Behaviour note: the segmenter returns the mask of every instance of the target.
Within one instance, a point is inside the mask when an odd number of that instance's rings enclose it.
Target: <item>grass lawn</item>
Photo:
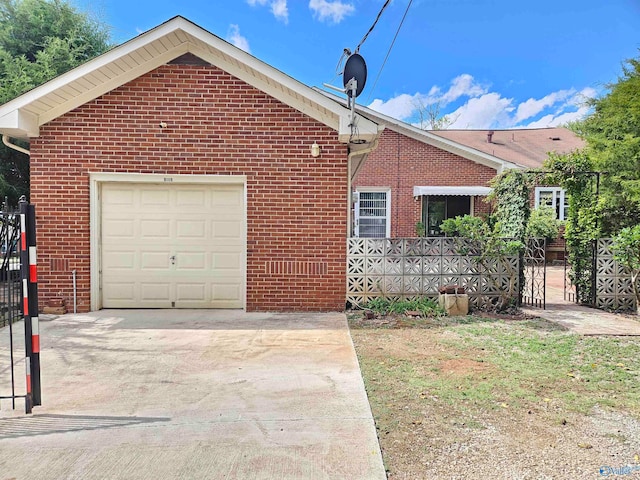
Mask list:
[[[350,314],[350,327],[378,432],[384,460],[390,478],[597,478],[602,467],[618,468],[626,465],[639,466],[634,475],[640,475],[640,337],[584,337],[570,333],[555,324],[539,319],[504,320],[475,317],[418,318],[400,317],[365,319],[360,312]]]

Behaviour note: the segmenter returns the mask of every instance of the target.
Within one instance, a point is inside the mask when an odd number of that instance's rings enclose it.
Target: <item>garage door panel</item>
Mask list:
[[[163,300],[170,301],[170,295],[171,283],[167,282],[140,282],[140,294],[141,300],[145,301],[156,300]]]
[[[176,203],[177,207],[206,207],[207,203],[208,192],[205,192],[200,189],[195,190],[184,190],[177,192]]]
[[[206,285],[202,283],[178,283],[176,286],[176,301],[194,301],[205,302],[207,301],[206,292]]]
[[[134,252],[126,251],[110,250],[103,255],[103,268],[109,270],[122,269],[133,271],[136,267],[136,257]]]
[[[134,201],[134,192],[129,189],[125,188],[117,188],[117,187],[104,192],[102,199],[102,205],[133,205]]]
[[[165,187],[157,188],[152,189],[147,187],[141,187],[140,190],[140,202],[142,206],[147,207],[169,207],[170,203],[170,193],[169,189]]]
[[[140,237],[147,239],[171,239],[171,222],[165,219],[163,220],[140,220]]]
[[[107,296],[115,301],[125,301],[129,302],[134,301],[136,296],[135,289],[135,283],[131,282],[132,283],[108,283],[105,287],[105,295],[109,295]]]
[[[242,256],[239,254],[226,254],[222,253],[212,255],[212,270],[228,270],[237,271],[241,268],[242,264]]]
[[[124,239],[133,239],[135,232],[134,220],[130,219],[126,220],[117,219],[119,220],[106,219],[103,223],[103,228],[107,239],[115,238],[118,242]]]
[[[176,234],[178,239],[198,239],[203,240],[206,236],[206,220],[177,220],[177,230]]]
[[[141,256],[141,262],[140,267],[144,270],[163,270],[168,271],[171,267],[170,256],[163,252],[144,252]]]
[[[234,301],[241,293],[241,287],[239,279],[237,279],[235,284],[228,280],[224,282],[216,283],[212,283],[211,288],[211,295],[212,297],[221,301]]]
[[[104,183],[102,189],[102,295],[104,307],[129,308],[169,308],[173,306],[181,308],[240,308],[244,307],[245,271],[244,262],[246,246],[245,239],[244,187],[240,185],[188,185],[114,184]]]
[[[237,222],[229,221],[218,221],[213,223],[212,227],[214,239],[235,239],[240,240],[242,236],[242,226],[237,224]]]
[[[207,255],[203,253],[185,253],[184,252],[176,254],[176,270],[207,270],[207,260],[206,262]]]
[[[212,193],[212,204],[214,207],[225,206],[232,206],[241,207],[243,204],[243,192],[231,188],[227,189],[220,189]]]

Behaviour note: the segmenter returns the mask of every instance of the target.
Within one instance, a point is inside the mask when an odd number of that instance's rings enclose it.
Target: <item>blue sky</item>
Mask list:
[[[640,56],[640,0],[538,0],[531,2],[508,0],[413,0],[408,11],[409,0],[393,0],[384,11],[379,22],[359,50],[368,65],[368,81],[357,102],[410,123],[418,123],[417,106],[438,106],[441,114],[446,114],[453,128],[506,128],[555,126],[586,114],[583,99],[604,93],[606,84],[615,81],[621,72],[623,59]],[[176,15],[181,15],[308,85],[321,87],[323,83],[342,84],[336,70],[344,48],[355,50],[385,2],[380,0],[196,0],[179,2],[174,0],[77,0],[80,8],[94,13],[112,28],[113,42],[122,43]],[[382,64],[405,12],[406,18],[384,68]]]

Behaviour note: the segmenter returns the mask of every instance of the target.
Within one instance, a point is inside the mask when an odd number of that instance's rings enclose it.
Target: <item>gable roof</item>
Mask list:
[[[541,168],[549,152],[566,153],[585,147],[586,143],[569,129],[561,127],[553,128],[494,130],[444,130],[432,131],[433,134],[438,136],[519,165],[526,168]],[[489,143],[488,137],[491,132],[491,140]]]
[[[344,143],[350,143],[355,140],[353,150],[363,149],[362,142],[373,142],[378,136],[378,124],[357,114],[352,122],[350,111],[309,87],[216,36],[184,18],[178,16],[166,22],[44,84],[29,91],[0,107],[0,134],[23,139],[38,136],[40,126],[178,57],[190,53],[231,74],[260,90],[337,131],[339,140]]]
[[[407,123],[393,118],[366,107],[360,105],[356,105],[356,111],[364,116],[385,127],[423,143],[428,144],[445,151],[455,154],[479,164],[495,169],[498,174],[507,169],[514,168],[521,168],[524,166],[513,162],[509,161],[487,152],[467,146],[463,143],[452,140],[436,134],[432,131],[423,130]],[[316,88],[317,91],[341,104],[345,104],[345,100],[331,93]]]

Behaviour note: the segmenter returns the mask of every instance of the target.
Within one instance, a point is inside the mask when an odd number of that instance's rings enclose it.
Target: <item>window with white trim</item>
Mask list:
[[[535,207],[538,208],[539,206],[544,205],[551,207],[556,213],[556,218],[559,220],[564,220],[567,218],[568,210],[568,198],[565,194],[565,191],[559,187],[535,187]]]
[[[390,190],[370,189],[358,189],[355,196],[354,211],[354,236],[364,238],[386,238],[390,237]]]

